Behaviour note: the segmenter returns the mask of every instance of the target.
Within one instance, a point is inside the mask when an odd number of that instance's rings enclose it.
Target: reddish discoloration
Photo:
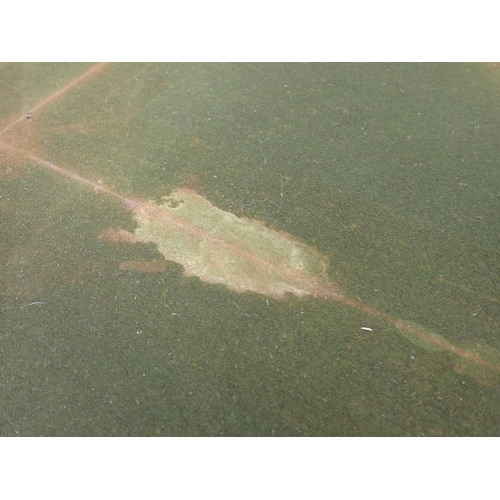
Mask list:
[[[165,271],[167,263],[165,260],[141,261],[126,261],[122,262],[119,266],[120,270],[128,271],[143,272],[150,273],[161,272]]]
[[[112,243],[137,243],[138,241],[137,237],[132,233],[121,229],[119,230],[109,229],[100,233],[98,237],[103,240]]]

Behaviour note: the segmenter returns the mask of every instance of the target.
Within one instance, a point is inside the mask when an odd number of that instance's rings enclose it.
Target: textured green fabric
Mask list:
[[[0,66],[0,433],[5,436],[366,435],[499,435],[498,238],[498,126],[500,111],[498,71],[489,65],[349,64],[17,64]],[[294,262],[294,248],[299,242],[314,262],[312,274],[323,284],[333,283],[349,299],[339,301],[289,294],[291,283],[273,294],[240,292],[233,275],[230,287],[184,274],[186,248],[177,261],[159,265],[169,253],[168,234],[160,236],[143,222],[124,200],[147,200],[159,206],[164,195],[195,190],[222,214],[264,223],[270,234],[293,234],[291,246],[276,247]],[[135,233],[140,242],[132,245],[123,235]]]

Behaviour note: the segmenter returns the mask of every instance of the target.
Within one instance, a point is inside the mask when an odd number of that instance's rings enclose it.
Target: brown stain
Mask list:
[[[125,261],[120,264],[119,269],[125,271],[129,271],[145,273],[156,273],[165,271],[168,263],[164,260],[160,260],[146,261],[134,260],[132,261]]]
[[[118,230],[112,229],[108,229],[101,232],[98,236],[99,239],[106,241],[110,243],[136,243],[138,242],[137,238],[134,234],[122,229]]]

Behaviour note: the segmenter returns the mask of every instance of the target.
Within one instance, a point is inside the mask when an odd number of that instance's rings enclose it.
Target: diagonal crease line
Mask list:
[[[97,192],[107,194],[118,199],[123,202],[132,201],[126,198],[105,185],[89,180],[70,170],[65,169],[55,164],[16,147],[8,144],[0,140],[0,148],[7,150],[14,154],[21,156],[55,172],[93,188]]]
[[[18,148],[1,142],[0,147],[26,158],[54,172],[88,187],[92,188],[97,192],[110,196],[122,202],[124,206],[132,212],[140,227],[146,227],[144,223],[159,221],[165,224],[181,227],[182,231],[197,235],[207,241],[212,240],[222,247],[227,247],[237,255],[250,255],[250,260],[269,265],[269,261],[262,258],[260,253],[253,253],[244,246],[242,250],[233,243],[227,243],[224,238],[220,239],[217,234],[213,235],[211,231],[199,228],[188,219],[187,223],[170,215],[165,219],[165,210],[160,206],[154,203],[127,197],[102,184],[87,179],[72,171]],[[315,290],[317,283],[313,280],[313,289],[309,285],[310,281],[307,277],[305,282],[307,286],[305,294],[321,298],[335,300],[381,321],[385,321],[398,329],[402,335],[418,345],[422,342],[429,345],[434,349],[447,351],[472,364],[496,372],[500,372],[500,366],[495,361],[491,361],[474,352],[456,345],[448,341],[440,335],[427,330],[420,325],[395,318],[389,314],[369,306],[358,300],[347,297],[337,290],[328,281],[325,286],[320,286]],[[172,260],[182,265],[185,270],[185,275],[197,276],[204,281],[208,281],[195,272],[191,274],[186,274],[185,262],[171,257],[170,253],[160,250],[161,240],[153,234],[152,240],[146,233],[146,238],[138,240],[144,242],[152,242],[156,244],[160,253],[168,260]],[[290,275],[286,267],[282,271],[278,263],[278,273],[282,276]],[[256,292],[273,297],[273,291],[265,290]],[[201,197],[211,209],[220,210],[211,205],[205,198]],[[226,283],[221,282],[231,289],[236,289]],[[299,280],[298,285],[303,285],[305,281]],[[272,267],[276,267],[271,260]]]
[[[34,113],[39,110],[46,106],[66,93],[81,82],[87,78],[102,70],[108,63],[98,63],[81,75],[77,77],[71,81],[63,87],[42,101],[33,108],[32,107],[31,113]],[[24,113],[22,116],[15,120],[0,131],[0,136],[1,136],[13,127],[20,122],[25,120],[26,116]]]

